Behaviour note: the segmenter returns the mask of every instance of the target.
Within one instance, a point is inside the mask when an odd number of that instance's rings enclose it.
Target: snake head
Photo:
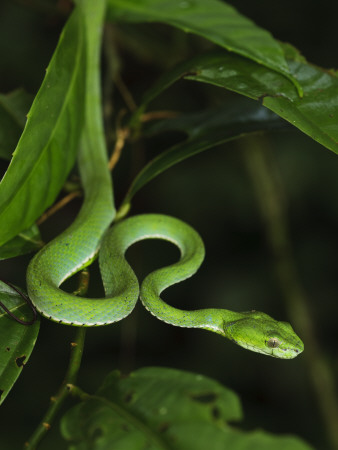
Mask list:
[[[257,352],[279,358],[288,359],[292,359],[301,353],[304,349],[304,344],[294,331],[290,323],[277,321],[272,318],[268,315],[264,313],[256,311],[249,311],[251,312],[238,313],[238,319],[226,322],[224,328],[225,336],[244,348]]]

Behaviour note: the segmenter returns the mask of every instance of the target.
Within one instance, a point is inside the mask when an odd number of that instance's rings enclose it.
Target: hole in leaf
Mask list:
[[[188,71],[181,75],[181,79],[182,78],[189,76],[198,76],[199,72],[200,71]]]
[[[8,351],[10,351],[10,347],[6,347],[6,351],[10,352]]]
[[[2,396],[2,395],[4,392],[5,391],[0,389],[0,400]]]
[[[212,414],[213,418],[217,420],[221,417],[221,413],[218,407],[214,406],[212,409]]]
[[[127,393],[124,399],[125,403],[130,403],[132,400],[134,396],[134,392],[132,391],[131,391]]]
[[[162,433],[166,432],[168,429],[170,425],[168,422],[163,422],[165,423],[160,424],[159,428],[159,432]]]
[[[206,404],[211,403],[212,403],[217,399],[218,395],[214,393],[210,392],[209,393],[205,393],[195,394],[190,397],[195,401]]]
[[[24,362],[26,358],[26,357],[24,354],[23,356],[17,357],[15,361],[16,361],[16,364],[19,368],[24,366]]]

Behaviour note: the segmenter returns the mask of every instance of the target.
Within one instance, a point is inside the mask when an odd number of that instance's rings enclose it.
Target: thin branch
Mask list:
[[[320,347],[315,334],[313,321],[308,306],[307,296],[299,279],[298,273],[294,260],[292,248],[287,225],[286,213],[281,202],[281,188],[271,174],[271,169],[268,165],[266,150],[267,145],[264,138],[250,140],[250,144],[244,151],[245,161],[252,179],[256,196],[265,224],[267,238],[274,258],[275,267],[280,286],[283,293],[289,316],[297,331],[304,341],[305,345],[304,357],[308,366],[308,372],[321,414],[325,424],[332,449],[338,450],[338,408],[336,388],[331,368],[323,356],[325,352]]]
[[[115,38],[114,27],[112,24],[106,24],[105,28],[104,39],[104,48],[105,58],[108,66],[107,75],[110,80],[105,80],[109,83],[113,81],[129,111],[134,111],[137,107],[136,103],[131,93],[126,85],[123,80],[120,74],[121,70],[121,66],[119,57],[115,42]],[[112,85],[109,88],[110,94],[112,91]]]
[[[116,86],[120,93],[126,105],[131,112],[135,111],[137,108],[137,106],[131,93],[127,87],[119,73],[116,73],[114,79]]]
[[[51,397],[49,406],[45,414],[40,423],[30,438],[25,444],[25,450],[35,450],[40,442],[50,429],[58,412],[71,392],[69,386],[74,384],[76,381],[81,362],[83,352],[86,330],[84,327],[79,327],[76,331],[74,342],[71,343],[71,349],[69,365],[64,379],[56,395]],[[83,296],[87,292],[89,280],[89,273],[87,269],[85,269],[80,274],[78,289],[73,294]]]
[[[78,197],[82,196],[82,191],[78,190],[71,192],[60,200],[60,201],[55,204],[40,217],[36,223],[38,224],[36,225],[40,225],[59,210],[61,209],[67,204],[75,198]]]
[[[114,44],[114,38],[113,25],[110,23],[106,23],[104,29],[103,44],[103,48],[105,63],[105,68],[103,80],[103,107],[105,127],[107,136],[107,142],[110,143],[112,134],[110,125],[111,123],[114,110],[113,97],[115,86],[114,82],[116,73],[120,70],[120,63],[116,48]]]
[[[140,120],[142,122],[146,122],[154,120],[165,119],[170,118],[174,118],[180,115],[180,113],[176,111],[164,110],[160,111],[153,111],[145,113],[141,115]]]
[[[129,130],[125,128],[122,128],[117,131],[116,141],[115,144],[114,149],[110,158],[108,165],[110,171],[112,171],[116,165],[119,160],[126,140],[129,135]]]
[[[122,150],[125,144],[126,140],[130,136],[130,132],[129,128],[121,126],[123,116],[127,113],[124,109],[119,112],[117,119],[116,134],[116,139],[114,148],[108,163],[109,170],[112,171],[116,165],[120,158]]]

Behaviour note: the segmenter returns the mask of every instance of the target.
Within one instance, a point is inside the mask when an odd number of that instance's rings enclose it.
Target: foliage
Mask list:
[[[199,375],[171,369],[149,367],[137,370],[124,379],[117,371],[110,374],[96,395],[90,396],[67,413],[62,422],[62,433],[72,443],[71,449],[92,448],[103,449],[113,445],[115,448],[126,449],[130,448],[137,449],[147,448],[154,449],[204,449],[212,442],[213,448],[218,449],[228,448],[237,449],[268,449],[272,447],[282,449],[306,449],[310,448],[295,437],[275,437],[261,431],[243,432],[231,426],[231,422],[237,422],[241,417],[241,409],[239,400],[235,394],[215,381]]]
[[[25,326],[12,320],[7,313],[3,311],[0,316],[0,340],[1,344],[0,375],[0,404],[4,401],[9,392],[25,365],[34,347],[39,331],[39,320],[30,326]],[[20,295],[0,281],[0,301],[14,314],[22,320],[29,321],[32,313],[29,307]]]
[[[106,23],[123,33],[123,27],[142,22],[161,22],[180,32],[198,36],[194,42],[201,50],[163,73],[143,93],[139,105],[123,117],[117,112],[113,119],[130,140],[149,142],[163,136],[171,136],[168,145],[143,165],[125,190],[117,218],[123,218],[132,206],[135,194],[152,180],[173,166],[201,152],[227,142],[266,131],[290,129],[290,124],[333,152],[338,154],[337,139],[338,82],[336,73],[309,64],[293,46],[279,42],[269,33],[239,13],[231,6],[218,0],[108,0],[106,4]],[[92,61],[88,57],[92,31],[87,18],[95,14],[89,0],[78,0],[64,27],[40,88],[24,121],[24,115],[31,103],[31,96],[21,89],[0,96],[0,157],[10,163],[0,185],[0,259],[4,260],[38,250],[43,244],[36,222],[44,211],[55,202],[74,166],[85,119],[84,112],[88,96],[87,77]],[[85,394],[70,382],[62,387],[81,401],[66,412],[61,421],[62,434],[72,449],[130,448],[173,449],[225,448],[238,449],[306,449],[311,447],[297,437],[273,435],[262,430],[250,431],[241,430],[231,422],[242,419],[240,401],[235,393],[209,378],[178,370],[152,367],[136,370],[125,378],[116,371],[110,373],[95,395]],[[39,329],[39,321],[31,326],[23,326],[2,313],[0,319],[0,402],[4,400],[20,374],[34,347]],[[209,101],[208,107],[166,115],[154,123],[144,122],[151,105],[161,105],[168,89],[182,81],[198,83],[207,99],[212,86],[241,95],[218,102]],[[5,284],[0,284],[0,300],[13,312],[29,316],[29,308]],[[119,65],[115,48],[108,64]],[[117,85],[121,85],[114,69],[112,75]],[[75,178],[75,190],[80,187]],[[19,142],[13,153],[13,144]]]

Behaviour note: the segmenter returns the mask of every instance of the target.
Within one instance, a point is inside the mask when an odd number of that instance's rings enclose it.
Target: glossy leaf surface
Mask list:
[[[187,75],[189,79],[205,82],[229,89],[254,99],[261,100],[262,104],[332,151],[338,154],[338,79],[335,73],[314,66],[304,61],[291,47],[285,47],[291,72],[298,80],[304,89],[304,98],[299,98],[292,85],[285,82],[285,78],[276,73],[256,64],[230,54],[217,54],[209,60],[195,66],[192,70],[196,70],[196,75]]]
[[[142,112],[153,99],[177,80],[183,78],[210,84],[236,92],[252,99],[257,100],[280,116],[327,148],[338,154],[338,123],[337,119],[338,103],[338,78],[335,72],[322,69],[307,63],[296,50],[286,44],[284,48],[292,74],[298,79],[304,89],[304,97],[300,98],[292,84],[284,77],[275,72],[253,62],[236,55],[222,51],[214,51],[186,62],[167,73],[147,92],[138,112]]]
[[[226,49],[250,59],[279,72],[290,78],[289,68],[284,58],[284,54],[278,42],[272,37],[270,33],[258,27],[251,21],[237,12],[232,6],[217,0],[174,0],[170,1],[164,0],[108,0],[108,18],[115,21],[140,22],[161,22],[171,25],[189,33],[197,34]],[[292,81],[297,84],[297,80]]]

